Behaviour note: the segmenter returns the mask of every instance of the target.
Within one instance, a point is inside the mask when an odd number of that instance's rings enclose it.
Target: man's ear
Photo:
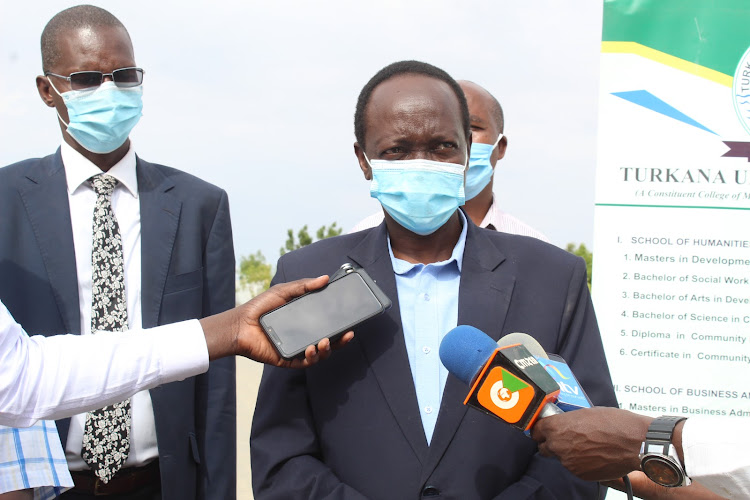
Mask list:
[[[53,97],[54,90],[51,87],[48,77],[40,75],[36,77],[36,85],[40,96],[44,103],[49,107],[55,107],[55,103]]]
[[[354,151],[359,163],[360,168],[362,171],[366,180],[372,180],[372,173],[371,168],[367,161],[363,150],[359,144],[356,141],[354,144]]]
[[[500,160],[504,157],[506,152],[508,141],[506,136],[503,136],[501,140],[498,143],[492,155],[495,159],[491,162],[494,168],[495,163]]]

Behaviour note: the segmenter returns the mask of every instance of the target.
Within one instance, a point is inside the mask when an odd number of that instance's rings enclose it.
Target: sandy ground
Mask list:
[[[252,418],[255,406],[258,388],[262,372],[262,365],[241,357],[237,357],[237,481],[237,500],[252,500],[249,448],[249,440]]]

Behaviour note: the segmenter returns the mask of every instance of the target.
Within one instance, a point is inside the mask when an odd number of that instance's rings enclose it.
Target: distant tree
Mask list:
[[[269,288],[273,273],[272,265],[266,261],[265,257],[260,250],[255,253],[240,258],[238,273],[239,277],[236,292],[237,304],[243,303],[261,293]],[[308,230],[308,226],[304,225],[297,233],[296,238],[293,229],[288,229],[286,245],[280,249],[281,255],[308,245],[314,241]],[[317,240],[320,240],[340,235],[344,229],[338,227],[336,221],[328,226],[321,226],[315,233]]]
[[[296,242],[294,232],[291,228],[287,230],[287,239],[284,246],[280,248],[280,255],[284,255],[284,254],[308,245],[313,241],[308,232],[308,226],[304,225],[297,233],[297,238]]]
[[[583,258],[586,264],[588,287],[591,288],[592,276],[592,267],[593,253],[589,251],[583,243],[579,244],[577,248],[574,243],[568,243],[566,247],[567,251]]]
[[[304,225],[297,233],[296,241],[295,238],[294,232],[291,228],[287,230],[287,239],[284,246],[280,248],[280,254],[283,255],[288,252],[295,250],[313,243],[313,239],[308,232],[308,226]],[[320,240],[340,235],[343,231],[343,228],[337,227],[337,223],[335,222],[328,226],[321,226],[316,232],[317,240]]]
[[[239,302],[244,302],[264,291],[269,288],[272,276],[272,266],[268,263],[260,250],[255,253],[241,257],[239,265],[239,286],[237,292]]]
[[[327,229],[326,226],[322,226],[317,230],[316,235],[318,240],[326,239],[328,238],[337,236],[341,234],[344,228],[338,228],[336,221],[330,225]]]

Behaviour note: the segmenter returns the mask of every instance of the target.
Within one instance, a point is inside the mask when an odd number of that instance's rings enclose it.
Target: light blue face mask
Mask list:
[[[106,81],[93,90],[72,90],[60,94],[52,83],[53,89],[61,96],[67,108],[69,123],[65,124],[58,112],[59,119],[66,125],[68,133],[86,150],[99,154],[110,153],[125,143],[130,133],[142,115],[142,85],[125,88],[117,87],[112,81]]]
[[[497,145],[504,135],[501,133],[493,145],[474,142],[471,147],[469,166],[466,176],[466,199],[469,200],[477,196],[489,183],[492,177],[493,169],[490,160],[492,153]]]
[[[370,161],[365,154],[365,158],[372,170],[372,180],[370,190],[371,197],[378,199],[384,208],[395,221],[408,230],[419,235],[429,235],[444,225],[457,209],[465,203],[464,186],[464,177],[465,165],[419,159],[394,161],[378,160]]]

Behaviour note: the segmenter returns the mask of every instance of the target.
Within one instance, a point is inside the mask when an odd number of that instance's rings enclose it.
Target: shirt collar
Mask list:
[[[104,173],[98,167],[63,140],[61,148],[61,154],[65,172],[69,195],[74,194],[90,177]],[[136,170],[136,156],[131,142],[130,148],[123,158],[106,173],[115,178],[134,198],[138,199],[138,190]]]
[[[435,266],[446,266],[455,261],[459,273],[461,272],[466,240],[468,223],[463,211],[459,209],[458,211],[462,224],[462,231],[449,259],[440,262],[429,264]],[[418,263],[411,263],[394,257],[389,234],[387,238],[389,254],[394,272],[399,275],[404,275],[416,267],[424,267],[424,264]]]

